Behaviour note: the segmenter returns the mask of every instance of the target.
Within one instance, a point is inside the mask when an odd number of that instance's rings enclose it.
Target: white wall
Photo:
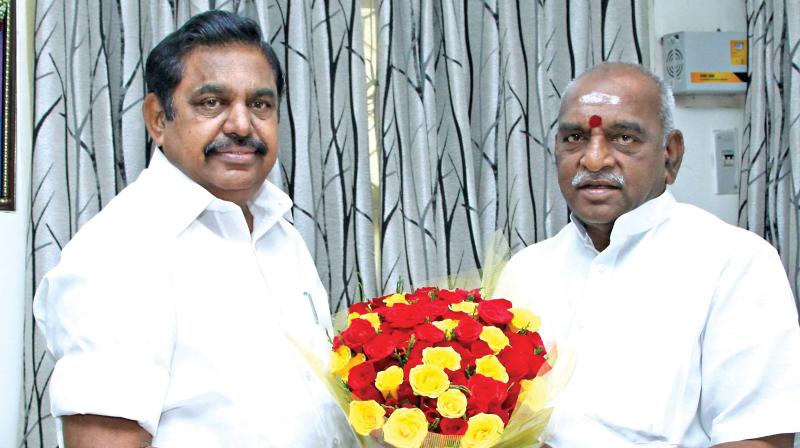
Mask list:
[[[29,198],[31,146],[31,79],[29,75],[31,68],[29,26],[28,15],[33,6],[33,2],[16,0],[17,44],[17,110],[14,116],[16,123],[16,194],[17,211],[13,212],[0,212],[0,375],[0,447],[17,447],[17,441],[22,380],[22,356],[23,342],[25,258]]]
[[[741,149],[741,135],[744,117],[744,94],[735,96],[712,95],[676,97],[675,127],[683,131],[687,150],[677,180],[670,190],[679,201],[694,204],[711,212],[727,222],[735,225],[737,218],[738,198],[737,194],[716,195],[716,174],[714,162],[713,129],[736,129],[739,152]],[[654,0],[653,44],[655,72],[661,76],[663,64],[660,37],[666,34],[683,31],[746,31],[746,13],[744,0]]]

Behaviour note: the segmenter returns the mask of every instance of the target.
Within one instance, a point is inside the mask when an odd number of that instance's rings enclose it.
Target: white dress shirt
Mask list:
[[[656,446],[704,447],[724,442],[800,431],[800,329],[793,297],[782,265],[774,248],[751,232],[731,226],[693,206],[677,203],[669,192],[620,217],[614,225],[609,246],[598,254],[582,225],[574,220],[554,237],[518,252],[503,271],[495,297],[507,297],[517,306],[526,306],[542,316],[541,334],[549,344],[555,341],[565,354],[574,354],[575,366],[570,383],[557,399],[549,443],[554,447],[599,447]]]
[[[327,297],[307,249],[297,231],[282,217],[292,207],[290,198],[267,181],[248,206],[255,220],[251,235],[239,206],[216,198],[167,161],[157,150],[149,168],[83,228],[64,249],[59,264],[43,278],[34,301],[34,315],[57,362],[49,386],[53,415],[90,414],[120,417],[137,421],[154,436],[153,445],[161,448],[184,447],[301,447],[354,446],[355,441],[345,417],[288,337],[326,360],[329,347],[324,332],[331,329]]]

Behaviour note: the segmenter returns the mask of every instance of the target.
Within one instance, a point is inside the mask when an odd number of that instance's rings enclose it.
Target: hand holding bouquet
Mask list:
[[[505,299],[483,300],[478,290],[449,290],[426,287],[409,294],[392,294],[350,306],[346,329],[334,338],[330,367],[334,376],[350,394],[349,419],[357,433],[399,448],[414,448],[422,446],[447,446],[473,448],[513,444],[534,444],[546,425],[550,409],[543,409],[546,392],[541,376],[549,370],[548,354],[537,332],[541,320],[530,311],[514,307]]]

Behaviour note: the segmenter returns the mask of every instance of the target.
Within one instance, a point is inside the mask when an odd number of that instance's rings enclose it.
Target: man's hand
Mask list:
[[[794,434],[779,434],[750,440],[746,440],[734,442],[729,442],[716,445],[714,448],[792,448],[794,443]]]
[[[120,418],[91,415],[72,415],[62,417],[65,448],[144,448],[150,446],[153,437],[135,421]]]

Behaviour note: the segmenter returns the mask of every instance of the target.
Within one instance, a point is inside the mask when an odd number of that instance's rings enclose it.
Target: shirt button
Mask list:
[[[598,266],[597,264],[597,270],[602,273],[603,271],[604,273],[607,269],[607,266],[603,264],[599,264]]]

